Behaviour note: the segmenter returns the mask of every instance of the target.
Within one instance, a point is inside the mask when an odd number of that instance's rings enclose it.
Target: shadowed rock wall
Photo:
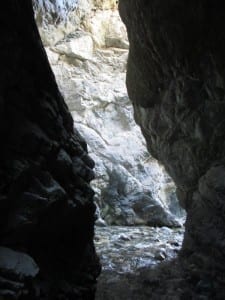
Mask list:
[[[0,53],[1,59],[0,84],[0,132],[2,140],[0,154],[0,283],[0,298],[13,299],[93,299],[94,295],[95,279],[99,271],[99,267],[93,244],[94,218],[95,207],[93,203],[93,192],[88,183],[95,177],[92,170],[94,163],[87,154],[86,144],[79,134],[73,127],[73,120],[58,89],[38,33],[34,19],[31,0],[16,1],[8,0],[2,4],[0,13],[1,31]]]
[[[225,155],[225,85],[224,81],[225,75],[225,6],[223,1],[182,1],[178,0],[170,1],[121,0],[119,6],[121,16],[127,27],[130,46],[127,75],[127,85],[129,96],[134,106],[136,122],[140,125],[147,142],[148,149],[153,156],[163,163],[166,169],[176,183],[178,199],[187,212],[186,232],[183,247],[183,254],[192,254],[193,261],[199,265],[200,269],[215,270],[223,269],[225,234],[224,204],[225,198],[225,167],[224,163]]]

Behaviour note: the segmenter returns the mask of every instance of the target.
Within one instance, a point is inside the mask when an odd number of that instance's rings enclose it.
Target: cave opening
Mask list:
[[[101,268],[96,248],[102,261],[103,269],[98,281],[97,299],[124,300],[165,299],[224,300],[224,245],[225,227],[224,223],[225,175],[224,157],[225,73],[224,61],[225,45],[225,11],[223,1],[169,1],[119,0],[119,11],[128,32],[129,46],[121,33],[126,34],[122,23],[118,23],[117,1],[79,0],[19,0],[2,1],[0,13],[1,32],[0,113],[0,131],[2,139],[0,161],[0,299],[33,300],[94,300],[97,280]],[[139,129],[134,124],[132,111],[125,88],[125,70],[127,90],[134,109],[134,116],[144,135],[149,152],[162,163],[177,185],[176,193],[187,214],[185,224],[184,242],[179,220],[183,213],[176,200],[173,183],[146,151]],[[89,155],[86,141],[83,136],[89,141],[89,151],[96,162],[96,180],[92,186],[94,162]],[[45,48],[41,40],[36,24],[38,24]],[[95,201],[98,205],[97,223]],[[36,22],[34,16],[32,1],[35,9]],[[67,107],[62,92],[67,100]],[[96,232],[94,246],[95,222]],[[57,84],[52,68],[57,78]]]
[[[119,297],[121,279],[145,267],[152,267],[162,262],[175,258],[182,244],[185,218],[185,212],[180,206],[176,196],[176,188],[172,180],[161,165],[149,154],[142,134],[133,117],[133,109],[126,90],[126,65],[129,49],[129,45],[125,26],[120,19],[117,1],[79,1],[70,11],[63,11],[63,7],[55,8],[58,15],[62,14],[61,18],[56,18],[47,4],[45,8],[41,2],[36,8],[36,18],[45,48],[59,87],[73,117],[75,127],[87,141],[89,154],[95,162],[95,178],[92,182],[92,187],[95,191],[96,214],[95,243],[103,268],[99,281],[96,299],[112,299],[112,290],[107,294],[109,280],[119,283],[114,297]]]

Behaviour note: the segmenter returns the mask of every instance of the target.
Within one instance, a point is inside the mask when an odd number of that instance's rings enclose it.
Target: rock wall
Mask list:
[[[0,53],[2,61],[0,75],[0,129],[2,142],[0,152],[0,275],[0,299],[94,299],[96,277],[99,272],[99,265],[93,243],[95,211],[95,206],[93,202],[93,192],[89,183],[94,177],[93,169],[94,163],[87,153],[87,145],[73,125],[73,120],[59,91],[53,74],[50,68],[34,19],[31,0],[22,0],[19,5],[15,0],[8,0],[1,4],[0,18],[1,26],[1,44]]]
[[[108,224],[125,225],[144,224],[162,226],[179,226],[179,222],[175,219],[182,217],[183,213],[177,202],[173,182],[160,165],[147,152],[145,143],[141,133],[133,119],[133,109],[128,97],[125,85],[126,65],[129,45],[125,27],[121,21],[118,13],[116,1],[79,1],[76,10],[68,12],[66,21],[56,24],[48,21],[44,24],[39,24],[41,35],[46,47],[47,53],[60,88],[72,113],[75,125],[87,140],[90,153],[96,163],[95,171],[96,177],[92,184],[96,192],[96,201],[99,207],[99,224]]]
[[[219,270],[224,270],[224,245],[225,227],[224,218],[225,182],[224,178],[225,170],[224,162],[225,154],[224,138],[225,134],[224,120],[225,108],[224,96],[225,86],[224,82],[225,74],[224,60],[225,36],[224,28],[225,18],[224,2],[220,1],[216,3],[212,1],[168,1],[120,0],[120,14],[127,27],[130,46],[127,76],[127,86],[130,98],[134,107],[136,121],[140,126],[147,142],[148,149],[153,156],[163,163],[166,169],[176,183],[178,198],[187,212],[186,232],[183,247],[183,255],[189,255],[193,265],[209,275],[215,276],[215,283],[220,280]]]

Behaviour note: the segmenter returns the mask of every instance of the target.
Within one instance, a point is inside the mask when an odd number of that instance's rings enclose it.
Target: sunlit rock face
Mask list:
[[[119,16],[116,1],[78,1],[75,10],[69,10],[66,17],[57,24],[50,20],[39,21],[37,9],[36,15],[42,39],[59,86],[72,113],[75,126],[87,141],[91,157],[96,161],[95,171],[96,177],[92,185],[96,193],[96,201],[99,207],[99,224],[130,225],[179,226],[178,219],[184,215],[177,202],[174,185],[170,177],[165,173],[163,168],[149,155],[142,135],[133,118],[133,109],[128,97],[125,84],[127,59],[129,46],[126,29]]]
[[[0,74],[0,130],[2,139],[0,161],[0,295],[1,299],[40,299],[44,300],[61,299],[93,299],[95,290],[96,278],[99,272],[99,265],[93,244],[95,213],[95,207],[93,199],[94,192],[90,186],[90,182],[94,176],[93,170],[94,164],[93,160],[88,156],[86,143],[74,127],[72,117],[57,86],[54,76],[52,72],[35,23],[31,0],[21,0],[20,5],[14,0],[4,2],[3,8],[0,12],[1,32],[1,44],[0,53],[2,60]]]
[[[225,92],[224,78],[225,74],[224,56],[225,42],[225,33],[223,29],[225,24],[225,14],[224,3],[209,1],[168,1],[120,0],[120,14],[127,27],[130,47],[127,76],[127,86],[130,98],[134,107],[136,121],[140,126],[147,142],[148,149],[153,156],[163,163],[166,169],[176,183],[179,200],[187,212],[187,218],[185,238],[183,246],[184,253],[192,254],[193,262],[198,264],[200,269],[217,270],[224,267],[225,221],[224,217],[225,185],[225,169],[224,165],[225,151],[225,128],[224,124],[225,106],[224,98]]]

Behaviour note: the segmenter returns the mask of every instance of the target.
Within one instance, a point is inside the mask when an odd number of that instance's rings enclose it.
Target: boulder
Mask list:
[[[16,251],[6,247],[0,247],[0,299],[18,299],[29,294],[30,286],[31,282],[36,278],[39,272],[39,268],[35,261],[30,256],[25,253]]]
[[[65,39],[59,41],[52,49],[53,50],[61,55],[65,55],[68,57],[77,59],[84,60],[92,59],[93,53],[93,42],[91,36],[87,34],[80,31],[77,31],[77,32],[69,34]]]
[[[85,22],[84,22],[86,30],[91,33],[96,47],[104,48],[105,47],[115,47],[124,49],[128,49],[129,47],[126,31],[125,27],[121,21],[117,10],[114,11],[110,10],[99,10],[101,11],[96,11],[94,15],[90,18],[86,18]]]
[[[15,275],[15,277],[21,280],[25,278],[31,278],[35,277],[38,273],[39,269],[37,265],[33,259],[28,255],[24,253],[15,251],[9,248],[4,247],[0,247],[0,274],[8,274]]]

